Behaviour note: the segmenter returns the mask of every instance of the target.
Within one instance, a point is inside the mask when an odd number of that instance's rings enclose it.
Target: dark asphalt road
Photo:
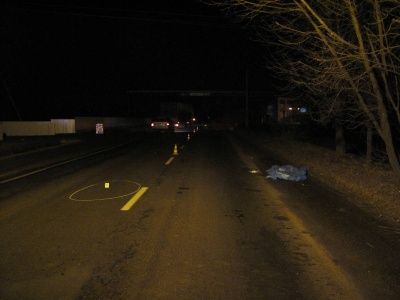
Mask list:
[[[206,132],[193,135],[188,142],[186,134],[133,134],[113,139],[65,146],[17,158],[21,166],[31,164],[37,169],[49,166],[59,159],[66,160],[80,156],[84,158],[0,185],[0,271],[0,299],[371,299],[398,299],[399,293],[399,245],[393,237],[385,234],[370,217],[348,205],[343,196],[327,189],[312,180],[301,183],[266,180],[263,175],[248,172],[255,169],[265,170],[275,160],[263,154],[257,146],[236,137],[232,133]],[[144,187],[149,188],[128,211],[121,210],[134,196],[136,191]],[[10,163],[2,166],[10,175],[14,170]],[[176,143],[179,155],[172,155]],[[90,155],[96,149],[109,150]]]

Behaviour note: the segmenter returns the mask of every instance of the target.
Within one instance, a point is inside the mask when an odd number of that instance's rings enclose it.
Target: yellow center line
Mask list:
[[[131,209],[132,207],[139,199],[148,189],[148,187],[142,187],[120,210],[123,211],[127,211]]]
[[[171,164],[171,163],[174,159],[174,157],[170,157],[170,159],[164,164],[167,165]]]

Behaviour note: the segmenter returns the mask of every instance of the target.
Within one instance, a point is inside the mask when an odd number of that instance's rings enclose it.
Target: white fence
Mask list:
[[[63,134],[76,133],[76,120],[74,119],[53,119],[52,118],[51,123],[54,124],[54,130],[55,134]]]
[[[38,136],[62,134],[71,134],[80,131],[91,131],[95,132],[96,124],[103,124],[104,129],[111,128],[130,128],[139,127],[145,125],[147,121],[146,119],[99,117],[78,117],[74,119],[52,119],[49,121],[8,121],[0,122],[0,142],[3,138],[3,135],[10,136]]]
[[[50,121],[10,121],[2,122],[2,132],[1,136],[5,135],[8,136],[39,136],[61,134],[71,133],[75,133],[75,119],[53,119]]]

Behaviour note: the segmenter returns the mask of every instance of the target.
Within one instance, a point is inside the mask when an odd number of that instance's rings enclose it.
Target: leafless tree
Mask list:
[[[344,113],[361,123],[370,124],[384,142],[387,156],[391,166],[396,175],[400,176],[400,169],[398,147],[395,135],[400,135],[400,98],[399,91],[400,69],[400,0],[217,0],[203,0],[207,4],[217,6],[256,32],[256,38],[273,50],[273,56],[269,60],[269,66],[294,87],[306,89],[308,96],[318,103],[320,116],[325,118],[330,115],[337,116]]]

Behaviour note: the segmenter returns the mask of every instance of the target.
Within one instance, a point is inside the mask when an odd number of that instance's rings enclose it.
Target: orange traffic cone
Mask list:
[[[175,144],[174,148],[173,155],[180,155],[178,153],[177,144]]]

